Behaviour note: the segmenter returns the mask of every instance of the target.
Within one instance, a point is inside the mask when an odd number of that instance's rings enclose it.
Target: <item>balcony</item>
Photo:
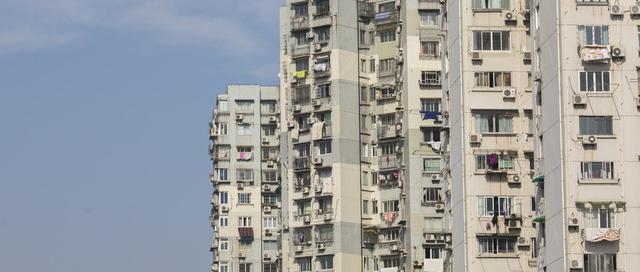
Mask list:
[[[366,1],[359,0],[357,3],[358,16],[361,17],[370,18],[374,16],[374,13],[372,4],[371,4]]]
[[[582,230],[582,237],[585,241],[590,242],[614,242],[620,240],[620,229],[614,228],[586,228]]]
[[[395,125],[383,125],[378,128],[378,139],[391,138],[396,137],[397,135],[397,130]]]
[[[608,62],[611,58],[611,54],[609,46],[603,45],[580,45],[578,49],[578,53],[580,58],[583,62],[589,63]]]
[[[439,10],[440,8],[440,0],[419,0],[418,3],[418,9],[424,9],[435,10]]]
[[[292,17],[290,23],[290,27],[292,31],[307,29],[309,28],[309,18],[306,16],[299,16],[297,17]]]
[[[315,210],[314,220],[328,221],[332,220],[333,216],[333,212],[331,208],[325,208],[323,209],[319,209]]]
[[[398,14],[397,11],[393,10],[393,11],[380,12],[375,14],[374,17],[374,25],[380,25],[389,23],[393,23],[397,22],[398,18]]]
[[[386,77],[394,76],[396,71],[395,67],[391,69],[388,69],[384,70],[378,69],[378,76],[379,78]]]
[[[293,57],[297,57],[310,55],[310,45],[308,44],[299,45],[295,44],[292,44],[290,48],[291,48],[291,56]]]
[[[306,157],[300,157],[294,158],[293,168],[294,170],[298,170],[309,169],[310,167],[310,157],[308,156],[304,156]]]
[[[378,162],[378,166],[380,170],[389,169],[393,169],[398,168],[399,164],[396,155],[383,155],[379,157]]]
[[[331,74],[331,68],[329,63],[316,63],[313,68],[313,75],[316,79],[318,78],[329,77]]]

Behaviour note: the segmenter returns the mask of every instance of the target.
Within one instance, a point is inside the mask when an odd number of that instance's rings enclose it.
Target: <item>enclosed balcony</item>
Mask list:
[[[381,25],[389,23],[394,23],[398,21],[398,12],[394,10],[389,11],[379,12],[374,15],[374,24],[377,25]]]
[[[398,159],[396,155],[383,155],[379,157],[378,162],[378,166],[380,170],[389,169],[393,169],[398,168],[399,164],[398,163]]]
[[[308,156],[304,156],[306,157],[298,157],[294,158],[293,168],[294,170],[298,170],[309,169],[310,167],[310,157]]]
[[[309,20],[308,16],[295,16],[297,17],[292,17],[290,23],[290,29],[293,31],[299,30],[308,29],[309,27],[310,20]]]

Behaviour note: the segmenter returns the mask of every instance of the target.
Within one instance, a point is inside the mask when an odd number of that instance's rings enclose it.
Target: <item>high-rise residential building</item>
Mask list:
[[[441,180],[440,153],[442,124],[440,74],[440,3],[436,1],[397,1],[289,0],[281,10],[281,45],[280,82],[282,142],[283,212],[283,264],[292,271],[404,271],[413,270],[442,271],[444,250],[451,237],[444,231],[444,195]]]
[[[536,271],[536,251],[537,237],[533,222],[536,206],[534,202],[535,188],[533,181],[535,170],[532,101],[529,7],[525,0],[475,0],[471,1],[443,1],[446,13],[443,73],[445,120],[446,128],[444,157],[447,189],[451,196],[446,204],[450,217],[448,221],[453,237],[451,256],[446,262],[446,267],[452,271]]]
[[[214,235],[211,247],[213,254],[212,271],[226,272],[237,271],[243,272],[256,271],[274,272],[281,271],[281,217],[279,145],[279,87],[268,87],[253,85],[230,85],[225,93],[217,96],[217,101],[210,126],[210,139],[209,154],[214,166],[210,178],[213,185],[211,220]]]
[[[531,4],[534,63],[534,102],[536,153],[537,211],[538,271],[637,271],[640,267],[640,198],[634,195],[639,192],[640,160],[639,128],[640,123],[639,60],[640,6],[636,0],[600,1],[535,1]]]

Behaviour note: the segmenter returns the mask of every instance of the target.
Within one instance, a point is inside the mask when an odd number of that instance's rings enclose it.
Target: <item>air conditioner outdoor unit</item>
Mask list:
[[[322,191],[322,186],[320,185],[316,185],[315,184],[314,189],[316,193],[321,193]]]
[[[515,175],[510,179],[508,181],[509,183],[513,183],[518,184],[520,183],[520,177],[519,175]]]
[[[274,165],[274,161],[273,160],[269,160],[268,162],[267,160],[267,167],[273,167]]]
[[[576,105],[587,105],[587,95],[585,94],[578,94],[573,96],[573,104]]]
[[[303,193],[305,193],[305,194],[309,193],[309,187],[303,187],[303,191],[302,189]]]
[[[329,214],[324,214],[323,217],[324,220],[327,221],[331,220],[331,215]]]
[[[221,206],[221,212],[229,212],[229,207],[227,206]]]
[[[470,143],[481,143],[482,139],[481,140],[481,135],[477,134],[470,134]]]
[[[614,4],[616,5],[610,5],[610,11],[611,15],[623,15],[623,9],[621,5]]]
[[[503,15],[505,16],[505,21],[515,21],[516,19],[515,14],[511,12],[507,12]]]
[[[272,259],[271,258],[270,254],[266,253],[263,255],[263,259],[268,260]]]
[[[313,162],[314,164],[319,165],[323,163],[323,161],[321,157],[315,157],[314,159],[313,157]]]
[[[238,183],[237,184],[237,188],[241,190],[244,188],[244,183],[240,182]]]
[[[436,238],[434,234],[427,234],[425,238],[425,240],[434,241],[436,240]]]
[[[517,242],[518,246],[529,246],[529,240],[525,237],[519,237]]]
[[[271,116],[270,118],[269,116],[269,121],[270,123],[274,123],[277,122],[277,118],[275,116]]]
[[[480,52],[472,52],[472,61],[481,61],[482,59]]]
[[[262,138],[262,143],[264,144],[268,144],[269,143],[269,139],[265,137]]]
[[[508,88],[508,89],[503,90],[503,98],[515,98],[516,96],[516,90],[512,88]]]
[[[625,57],[624,51],[619,47],[612,47],[611,50],[611,56],[614,58],[621,58]]]
[[[391,247],[391,251],[398,251],[399,249],[398,245],[392,245]]]
[[[308,124],[314,124],[316,122],[316,118],[312,117],[310,117],[306,119]]]
[[[238,121],[242,121],[243,119],[243,115],[239,114],[236,114],[235,119]]]
[[[582,136],[582,143],[585,145],[593,145],[597,143],[597,136],[593,135],[586,135]]]
[[[532,57],[532,56],[531,52],[527,51],[526,51],[524,52],[523,53],[523,59],[529,61],[531,61]]]
[[[294,104],[293,109],[295,112],[301,111],[301,106],[299,105],[295,105]]]
[[[537,81],[541,81],[542,79],[542,72],[538,71],[537,70],[534,74],[534,80]]]
[[[265,229],[265,235],[267,236],[271,236],[272,233],[270,229]]]
[[[298,245],[295,247],[295,251],[298,252],[302,252],[303,251],[303,247],[300,245]]]
[[[239,258],[245,258],[246,256],[245,252],[239,252],[238,255]]]
[[[436,210],[444,210],[444,206],[445,208],[444,204],[436,204],[435,207]]]
[[[324,250],[325,248],[325,244],[319,243],[321,244],[317,244],[317,249],[320,250]]]
[[[419,267],[423,265],[423,262],[419,260],[414,260],[413,265],[417,267]]]
[[[508,228],[511,229],[520,229],[521,227],[521,221],[519,220],[509,220],[508,223]]]
[[[271,187],[269,186],[271,185],[266,184],[262,185],[262,190],[265,191],[270,191]]]
[[[315,43],[312,45],[314,50],[317,51],[321,51],[322,47],[323,46],[319,43]]]
[[[582,269],[583,267],[583,262],[581,260],[573,259],[575,260],[571,260],[570,264],[570,268],[573,269]]]
[[[308,223],[310,222],[310,216],[304,216],[303,218],[303,222]]]
[[[287,123],[287,127],[290,128],[291,128],[295,127],[295,123],[292,121],[288,121]]]
[[[568,218],[568,226],[571,227],[579,227],[579,221],[577,217],[576,217],[573,216]]]
[[[434,181],[439,181],[441,179],[440,174],[432,174],[431,176],[431,180]]]
[[[321,101],[319,100],[313,100],[312,103],[312,105],[316,107],[321,106]]]
[[[636,5],[632,6],[630,10],[630,14],[634,16],[640,15],[640,7],[639,5]]]

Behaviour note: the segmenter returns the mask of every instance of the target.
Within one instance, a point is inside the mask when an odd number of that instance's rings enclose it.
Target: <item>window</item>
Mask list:
[[[591,72],[587,71],[583,71],[579,73],[580,79],[580,84],[579,88],[581,92],[610,92],[610,71],[597,71]]]
[[[396,97],[396,93],[394,88],[382,88],[378,90],[377,97],[375,98],[380,99],[389,99],[394,98]]]
[[[383,115],[379,115],[381,116],[379,118],[382,126],[394,126],[395,124],[395,114],[387,114]]]
[[[294,150],[297,151],[297,156],[300,157],[305,157],[310,156],[310,144],[308,143],[301,143],[303,144],[298,144],[294,146]]]
[[[292,33],[293,37],[295,40],[295,44],[298,46],[303,46],[308,44],[309,42],[308,37],[307,35],[308,31],[297,31]]]
[[[262,129],[264,136],[275,136],[276,134],[277,126],[275,125],[264,125],[263,124]]]
[[[222,272],[230,272],[228,263],[220,263],[219,266],[219,271]]]
[[[504,112],[474,112],[475,120],[475,127],[476,133],[509,133],[513,132],[512,127],[512,117],[510,113]]]
[[[278,227],[278,222],[277,217],[264,217],[263,220],[263,227],[266,229],[273,229]]]
[[[238,130],[237,134],[241,136],[247,136],[252,135],[251,126],[250,124],[238,124],[237,126],[237,130]]]
[[[514,156],[509,154],[482,154],[480,155],[475,155],[476,166],[476,170],[511,170],[515,168],[513,164],[514,160]]]
[[[606,206],[600,206],[594,208],[586,209],[584,210],[585,228],[616,228],[615,219],[615,210]]]
[[[609,45],[609,41],[608,26],[604,25],[587,26],[581,25],[577,27],[578,29],[579,40],[582,45],[593,46],[604,46]]]
[[[309,200],[298,200],[300,201],[295,201],[294,204],[295,205],[297,206],[297,211],[298,215],[309,215],[311,212],[311,201]]]
[[[316,40],[319,42],[328,42],[330,39],[330,27],[320,27],[313,30],[316,36]]]
[[[493,237],[482,237],[478,238],[479,246],[479,252],[482,254],[498,254],[511,253],[515,253],[515,248],[517,237],[503,237],[499,238]]]
[[[330,10],[330,5],[329,0],[316,0],[315,4],[316,6],[316,11],[315,16],[324,16],[329,14]]]
[[[399,267],[400,263],[400,262],[399,258],[384,258],[383,261],[383,267],[386,268]]]
[[[228,196],[228,192],[221,192],[223,191],[219,192],[219,200],[220,204],[226,204],[230,203],[227,201],[229,200]]]
[[[509,0],[473,0],[473,4],[472,8],[475,9],[509,9]]]
[[[396,35],[395,30],[391,29],[393,30],[387,30],[381,31],[379,32],[380,38],[380,42],[382,43],[391,42],[396,40]]]
[[[395,155],[395,150],[396,144],[394,143],[380,143],[379,145],[381,150],[381,154],[385,156],[391,155]]]
[[[320,269],[324,270],[327,269],[333,269],[333,256],[331,255],[327,256],[322,256],[318,257],[318,261],[320,265]]]
[[[374,73],[376,70],[375,59],[370,59],[369,62],[370,68],[369,66],[370,70],[370,73]]]
[[[298,263],[299,269],[300,272],[310,272],[311,270],[311,258],[309,257],[305,257],[307,258],[299,258],[295,261]]]
[[[252,112],[253,101],[240,100],[236,100],[237,111],[240,112],[248,113]]]
[[[381,230],[381,232],[382,238],[384,242],[395,241],[397,241],[399,237],[399,229],[395,228],[396,229],[387,229]]]
[[[219,182],[220,181],[228,181],[228,169],[224,168],[217,168],[215,172],[216,172],[216,176]]]
[[[535,168],[535,160],[534,153],[532,152],[525,152],[524,155],[526,161],[527,161],[529,169],[534,170]]]
[[[420,25],[423,26],[438,26],[438,19],[439,11],[437,10],[422,10],[424,11],[419,11],[420,19]]]
[[[323,141],[319,142],[318,146],[320,155],[321,154],[330,154],[331,152],[331,140],[327,141]]]
[[[330,84],[319,84],[321,85],[316,85],[316,97],[319,98],[323,98],[330,97]]]
[[[307,3],[303,3],[301,4],[296,4],[292,5],[292,8],[294,12],[294,16],[296,17],[307,16],[308,14],[308,7]]]
[[[241,227],[251,227],[252,225],[251,221],[251,217],[239,217],[239,222],[238,226]]]
[[[295,60],[296,71],[308,71],[309,69],[309,62],[308,58],[300,58]]]
[[[219,243],[219,249],[222,251],[228,251],[229,249],[229,242],[228,238],[220,238]]]
[[[238,146],[237,149],[238,156],[238,160],[251,160],[252,158],[252,147],[248,146]]]
[[[511,72],[480,72],[474,74],[475,78],[475,86],[478,87],[491,87],[489,88],[500,87],[511,86]]]
[[[439,172],[441,171],[440,162],[440,158],[423,158],[423,172]]]
[[[310,90],[308,86],[304,86],[306,87],[299,87],[294,89],[293,97],[292,99],[294,103],[306,103],[310,101]]]
[[[538,258],[540,249],[538,243],[537,244],[537,239],[536,237],[532,237],[531,240],[532,249],[531,252],[531,258],[535,259]]]
[[[618,271],[616,262],[617,262],[616,258],[616,254],[584,254],[584,272],[611,272]]]
[[[421,80],[420,84],[427,85],[439,85],[441,84],[440,79],[440,72],[438,71],[422,71],[421,74]]]
[[[441,201],[441,188],[423,188],[423,197],[422,202],[425,203],[433,202],[437,202]]]
[[[228,216],[220,216],[219,221],[219,226],[222,227],[226,227],[228,226],[228,222],[229,218]]]
[[[261,154],[262,152],[262,160],[276,160],[279,156],[279,148],[277,147],[262,147]]]
[[[441,112],[441,100],[439,99],[421,99],[421,111],[436,112]]]
[[[277,263],[263,263],[263,268],[262,272],[278,272],[278,267]]]
[[[362,213],[365,214],[369,214],[369,203],[368,205],[369,201],[367,200],[363,200],[362,203]]]
[[[473,50],[478,51],[506,51],[510,50],[510,31],[473,31]]]
[[[262,204],[265,205],[275,205],[280,201],[279,198],[279,194],[268,194],[264,193],[266,194],[262,194]]]
[[[439,46],[439,42],[437,41],[421,41],[420,45],[421,45],[420,49],[420,53],[421,57],[432,58],[438,58],[440,57]]]
[[[276,101],[270,100],[268,101],[262,101],[261,104],[262,112],[265,113],[269,114],[270,113],[275,113],[277,108],[277,104]]]
[[[219,135],[227,135],[228,133],[228,124],[226,123],[217,123],[216,126],[216,134]]]
[[[238,193],[238,203],[241,204],[251,204],[251,194],[249,193]]]
[[[251,169],[238,169],[237,172],[237,181],[240,182],[246,182],[253,181],[253,170]]]
[[[217,110],[220,112],[228,112],[228,101],[226,100],[218,100]]]
[[[395,68],[395,59],[391,58],[386,58],[388,59],[381,59],[379,62],[379,68],[380,72],[389,72],[394,70]]]
[[[399,201],[397,200],[394,200],[390,201],[384,201],[383,204],[383,212],[398,212],[399,210]]]
[[[436,127],[423,127],[419,129],[422,131],[423,138],[423,142],[428,143],[436,142],[440,142],[441,141],[440,136],[440,128]]]
[[[537,210],[537,206],[536,197],[531,197],[531,211],[536,212]]]
[[[512,211],[517,211],[519,206],[517,202],[514,201],[513,197],[506,197],[490,196],[485,197],[478,197],[478,216],[492,216],[496,214],[500,216],[503,216],[512,214]]]
[[[372,212],[373,214],[377,214],[378,212],[378,201],[376,200],[372,200]]]
[[[252,272],[251,265],[253,264],[249,263],[240,263],[239,266],[239,272]]]
[[[277,171],[264,171],[263,174],[263,181],[266,182],[277,182]]]
[[[426,247],[424,248],[425,254],[425,259],[441,259],[442,257],[442,248],[438,247]]]
[[[579,116],[580,135],[613,135],[613,131],[612,116]]]
[[[614,179],[614,162],[581,162],[581,179]]]

